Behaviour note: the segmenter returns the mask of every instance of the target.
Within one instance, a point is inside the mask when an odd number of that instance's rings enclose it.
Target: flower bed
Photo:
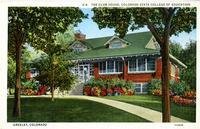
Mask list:
[[[173,96],[172,100],[173,100],[174,103],[184,106],[189,105],[195,105],[196,103],[196,101],[192,99],[189,99],[178,96]]]
[[[173,102],[177,104],[185,106],[186,105],[195,105],[196,103],[196,91],[191,90],[187,84],[183,81],[179,82],[178,83],[171,80],[170,81],[169,85],[170,87],[170,92],[169,90],[170,98],[171,96]],[[152,95],[158,96],[162,96],[162,87],[161,83],[162,84],[160,79],[152,79],[149,86],[148,87],[148,93]]]
[[[92,79],[87,82],[89,83],[86,83],[83,90],[83,94],[89,96],[112,96],[129,95],[134,95],[134,83],[129,81],[127,81],[120,79],[116,78],[112,79],[104,79],[104,80],[100,78],[101,79]]]
[[[192,99],[196,99],[196,91],[188,91],[184,92],[184,98]]]
[[[34,95],[42,95],[46,94],[47,86],[46,85],[42,85],[38,87],[35,82],[28,81],[26,82],[22,82],[21,94],[24,95],[29,95],[27,96]]]

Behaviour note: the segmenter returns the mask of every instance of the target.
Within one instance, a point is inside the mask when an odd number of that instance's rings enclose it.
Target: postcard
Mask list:
[[[199,104],[199,85],[198,52],[199,46],[197,42],[199,41],[199,9],[200,1],[196,0],[189,0],[165,1],[161,0],[153,1],[149,0],[145,1],[138,0],[118,1],[82,1],[78,0],[70,1],[64,0],[52,1],[17,0],[19,1],[1,1],[1,16],[0,20],[1,24],[1,40],[0,49],[1,61],[0,65],[1,81],[0,97],[1,102],[0,119],[0,128],[72,128],[141,128],[171,128],[196,129],[199,125],[199,109],[197,108]]]

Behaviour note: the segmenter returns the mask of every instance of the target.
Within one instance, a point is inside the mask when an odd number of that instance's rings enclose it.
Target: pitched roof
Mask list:
[[[156,50],[145,48],[146,44],[149,42],[152,37],[152,36],[151,32],[142,32],[138,33],[134,33],[128,34],[122,39],[126,41],[130,44],[126,47],[122,48],[111,49],[105,47],[107,46],[103,45],[114,36],[89,39],[84,40],[83,43],[88,46],[91,46],[91,49],[83,52],[77,53],[74,59],[83,59],[102,58],[108,57],[127,56],[144,54],[154,54],[159,53],[159,50]]]
[[[130,44],[126,47],[122,48],[111,49],[107,48],[104,44],[112,38],[114,36],[103,37],[99,38],[87,39],[83,41],[77,41],[83,43],[83,45],[85,45],[89,48],[87,51],[76,53],[77,54],[73,56],[73,59],[77,60],[78,59],[96,59],[101,58],[120,57],[126,56],[145,55],[160,55],[160,51],[157,49],[152,49],[146,48],[147,43],[152,39],[152,35],[151,32],[142,32],[138,33],[134,33],[128,34],[122,39],[126,41]],[[187,68],[187,66],[170,54],[169,56],[171,61],[185,68]]]

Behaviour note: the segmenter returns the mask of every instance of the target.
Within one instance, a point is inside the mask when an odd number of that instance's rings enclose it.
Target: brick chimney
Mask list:
[[[86,35],[83,34],[79,31],[77,31],[74,35],[75,40],[82,41],[86,39]]]

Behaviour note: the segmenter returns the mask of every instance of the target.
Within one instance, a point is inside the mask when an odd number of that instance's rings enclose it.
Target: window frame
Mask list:
[[[155,63],[154,67],[155,65],[154,70],[148,70],[148,63],[147,58],[149,57],[143,57],[145,61],[144,63],[145,65],[145,70],[143,71],[139,71],[138,60],[140,58],[136,58],[128,60],[128,71],[129,75],[131,73],[152,73],[156,72],[156,57],[154,63]],[[130,64],[131,60],[135,60],[136,64],[136,71],[131,71],[130,68]]]
[[[98,65],[99,75],[103,75],[112,74],[122,74],[123,72],[123,68],[122,69],[122,71],[120,72],[115,72],[117,71],[116,68],[116,62],[119,62],[117,61],[113,61],[114,63],[114,67],[113,68],[114,72],[108,72],[108,61],[102,61],[106,63],[106,71],[104,72],[99,72],[101,71],[100,68],[100,63],[101,63],[103,62],[99,62]],[[123,66],[121,67],[125,67],[123,65],[123,61],[121,61],[122,65]],[[118,65],[118,67],[119,67],[119,66]]]
[[[136,92],[136,90],[135,91],[136,94],[147,94],[148,92],[149,91],[144,92],[143,89],[143,87],[146,83],[148,86],[148,82],[135,82],[135,85],[139,84],[140,86],[140,92]],[[136,89],[136,87],[134,88]]]
[[[111,42],[109,46],[110,49],[114,49],[123,48],[123,44],[120,40],[116,40],[116,41]],[[116,44],[121,46],[116,46],[118,47],[114,46],[112,45],[114,45]]]

